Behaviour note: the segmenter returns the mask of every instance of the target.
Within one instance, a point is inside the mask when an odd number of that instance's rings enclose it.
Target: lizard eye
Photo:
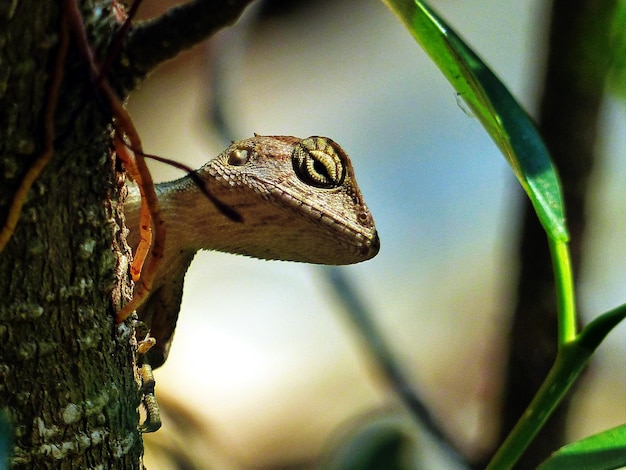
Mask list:
[[[244,149],[235,149],[230,152],[228,159],[228,164],[235,166],[241,166],[247,163],[249,158],[249,152]]]
[[[297,176],[304,182],[310,185],[321,188],[333,188],[341,185],[345,176],[345,167],[335,147],[332,145],[330,140],[322,137],[310,137],[300,141],[295,147],[292,154],[292,161],[294,170]]]

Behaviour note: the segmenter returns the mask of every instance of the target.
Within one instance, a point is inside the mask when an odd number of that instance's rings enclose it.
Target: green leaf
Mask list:
[[[582,329],[575,341],[579,346],[592,351],[596,349],[612,329],[618,325],[622,321],[626,318],[626,303],[615,308],[598,316]]]
[[[626,316],[626,304],[623,304],[599,316],[586,326],[574,340],[564,345],[559,349],[556,360],[547,376],[522,417],[493,457],[487,468],[489,470],[507,468],[512,468],[527,447],[560,402],[582,371],[595,350],[612,329],[620,323]],[[566,465],[561,467],[549,467],[552,468],[575,468]]]
[[[505,156],[520,183],[528,195],[543,226],[550,238],[560,241],[567,241],[569,236],[566,228],[562,198],[557,175],[546,148],[531,119],[497,77],[436,13],[423,2],[416,0],[382,0],[395,13],[447,78],[459,95],[467,104]]]
[[[404,424],[397,418],[392,416],[374,416],[371,420],[361,423],[356,423],[353,429],[341,439],[330,453],[321,467],[325,470],[370,470],[374,469],[401,470],[416,467],[412,459],[415,454],[415,443]]]
[[[610,17],[610,26],[607,28],[609,37],[609,49],[612,55],[612,73],[610,77],[613,91],[623,98],[626,98],[626,87],[623,86],[626,81],[626,0],[618,0]]]
[[[578,470],[604,470],[618,468],[626,465],[626,424],[589,437],[563,447],[556,452],[539,466],[537,470],[559,470],[563,469]]]

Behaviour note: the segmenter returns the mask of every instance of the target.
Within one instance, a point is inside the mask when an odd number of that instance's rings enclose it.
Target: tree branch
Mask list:
[[[121,72],[117,77],[123,77],[122,87],[126,90],[131,90],[152,70],[158,65],[207,38],[222,28],[235,22],[245,9],[254,0],[192,0],[187,3],[173,7],[161,16],[136,25],[130,30],[123,53],[122,63],[128,64],[122,72],[118,67],[117,72]]]

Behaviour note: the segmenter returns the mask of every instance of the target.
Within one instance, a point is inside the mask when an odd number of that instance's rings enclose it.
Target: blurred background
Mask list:
[[[161,67],[131,96],[129,107],[147,151],[197,168],[228,146],[228,137],[237,140],[258,134],[332,137],[350,154],[362,192],[374,216],[383,247],[376,259],[345,269],[403,369],[444,430],[467,456],[478,457],[488,450],[496,432],[510,314],[515,300],[517,238],[522,192],[495,145],[457,99],[451,87],[384,4],[374,0],[255,3],[237,25]],[[380,435],[396,428],[411,439],[406,451],[419,468],[462,468],[406,415],[329,286],[324,267],[258,260],[207,252],[198,254],[186,277],[182,309],[169,359],[156,373],[157,391],[165,422],[158,434],[146,435],[146,466],[151,469],[179,468],[224,469],[317,468],[323,462],[330,466],[356,431],[369,430]],[[625,301],[626,268],[625,119],[623,101],[608,98],[604,105],[587,236],[579,296],[586,320]],[[549,13],[545,1],[525,0],[514,2],[441,0],[430,2],[482,56],[531,114],[535,113],[540,94]],[[624,324],[610,335],[599,351],[576,396],[568,430],[572,440],[626,422],[626,328]],[[155,180],[162,181],[184,176],[174,168],[152,163]],[[150,1],[141,7],[145,18],[161,13],[173,3]]]

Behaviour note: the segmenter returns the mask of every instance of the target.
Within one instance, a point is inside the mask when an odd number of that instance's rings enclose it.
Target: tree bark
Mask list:
[[[130,289],[125,260],[129,257],[122,230],[120,196],[123,180],[118,174],[109,148],[110,118],[95,99],[87,67],[70,41],[54,122],[54,149],[51,160],[30,190],[14,235],[0,256],[0,405],[8,414],[13,431],[11,468],[34,468],[141,468],[142,442],[137,427],[138,386],[134,374],[133,330],[126,325],[114,325],[113,316]],[[1,19],[4,38],[1,47],[2,94],[0,98],[1,148],[0,222],[6,220],[9,206],[24,175],[44,149],[44,111],[50,99],[50,82],[56,77],[54,68],[62,30],[60,2],[25,1],[2,5]],[[95,44],[106,45],[115,26],[110,5],[98,0],[87,6],[94,12],[89,27]]]
[[[0,414],[8,417],[12,434],[10,468],[120,468],[127,469],[142,468],[143,445],[138,427],[139,384],[135,368],[136,344],[131,321],[116,325],[113,318],[132,293],[127,264],[132,255],[126,244],[123,217],[124,176],[110,148],[111,111],[98,93],[91,72],[71,33],[66,58],[56,66],[64,32],[69,34],[69,26],[63,20],[63,2],[20,1],[0,3],[0,228],[5,223],[15,194],[29,169],[53,146],[51,158],[30,189],[12,237],[0,255]],[[83,0],[81,8],[91,47],[99,58],[103,58],[120,24],[115,21],[116,5],[107,0]],[[126,83],[136,84],[148,70],[142,65],[140,76],[119,66],[128,56],[123,48],[114,67],[119,79],[108,77],[118,89],[127,89]],[[180,28],[167,51],[168,57],[218,29],[215,23],[202,34],[195,29],[191,41]],[[249,2],[203,2],[230,8],[222,20],[232,22]],[[48,115],[54,95],[59,101],[52,116]],[[51,139],[46,138],[46,122],[51,125]],[[50,85],[61,78],[57,93]],[[149,62],[152,68],[164,57]],[[141,30],[150,33],[149,25]]]

